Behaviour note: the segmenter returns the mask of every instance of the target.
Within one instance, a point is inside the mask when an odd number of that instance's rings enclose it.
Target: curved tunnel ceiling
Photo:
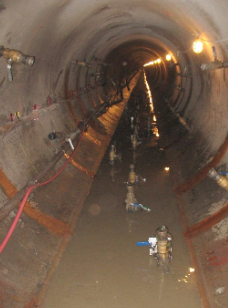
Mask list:
[[[1,61],[3,97],[4,110],[2,110],[7,119],[12,110],[5,101],[10,99],[17,110],[22,113],[24,96],[29,100],[33,99],[33,104],[39,101],[45,101],[48,95],[55,89],[55,94],[63,97],[62,89],[67,68],[73,60],[91,62],[92,55],[104,61],[112,51],[121,46],[126,46],[119,58],[125,58],[135,68],[153,59],[155,54],[164,58],[166,52],[171,52],[175,57],[178,48],[182,52],[180,62],[184,68],[186,64],[186,56],[190,56],[191,60],[187,59],[187,67],[191,63],[191,67],[205,61],[212,60],[211,43],[204,43],[204,53],[196,57],[191,51],[192,42],[200,35],[205,39],[211,41],[226,38],[223,13],[224,5],[217,6],[215,2],[210,2],[209,6],[207,2],[171,1],[126,1],[122,3],[116,2],[85,2],[81,3],[77,1],[56,1],[45,3],[33,3],[26,1],[20,1],[16,3],[8,1],[1,5],[2,24],[1,29],[2,45],[19,50],[36,58],[35,66],[28,68],[14,65],[15,74],[21,86],[17,86],[17,103],[12,93],[15,85],[10,85],[6,82],[7,74],[4,61]],[[225,58],[224,49],[216,44],[218,58]],[[80,87],[85,87],[85,80],[80,78],[78,82]],[[72,83],[74,88],[75,79]],[[130,44],[130,48],[126,45]]]
[[[216,70],[201,70],[201,64],[227,60],[228,48],[227,11],[228,5],[226,0],[201,0],[99,1],[80,1],[76,0],[56,1],[3,0],[0,5],[0,45],[35,57],[35,64],[31,68],[20,63],[12,63],[13,82],[8,80],[6,60],[0,56],[0,136],[1,140],[0,157],[1,177],[5,179],[6,188],[0,197],[2,208],[13,196],[11,184],[15,194],[22,189],[54,159],[56,151],[61,149],[62,143],[52,143],[46,136],[54,130],[67,135],[78,130],[81,120],[91,116],[91,112],[102,106],[107,98],[115,95],[115,86],[105,81],[117,78],[119,84],[130,77],[133,90],[144,64],[160,58],[162,65],[145,68],[151,88],[160,97],[156,109],[161,113],[169,107],[189,131],[191,136],[180,149],[178,168],[182,168],[182,177],[176,175],[176,182],[183,182],[206,166],[214,167],[220,163],[224,165],[227,163],[226,145],[228,104],[227,99],[228,76],[226,67]],[[87,136],[85,149],[86,155],[80,158],[81,165],[86,164],[91,170],[80,168],[92,177],[96,171],[114,132],[125,105],[114,106],[105,120],[96,122]],[[200,37],[204,44],[203,53],[195,54],[192,50],[192,42]],[[91,178],[81,190],[81,203],[85,198],[92,182]],[[169,52],[172,56],[171,64],[165,62],[165,56]],[[99,129],[103,129],[105,124],[108,137],[100,134]],[[21,117],[12,120],[12,116],[19,112]],[[126,91],[125,102],[129,99],[131,92]],[[70,170],[68,175],[70,179],[75,171]],[[200,173],[206,176],[207,167]],[[215,58],[212,49],[214,45],[216,53]],[[91,145],[91,141],[94,147],[88,155]],[[9,193],[5,193],[7,187],[11,187]],[[2,234],[8,226],[3,225]],[[92,152],[94,157],[88,157]]]
[[[30,69],[19,67],[17,72],[20,84],[16,92],[21,94],[17,99],[19,103],[19,111],[22,112],[22,103],[24,95],[32,97],[34,102],[38,100],[45,100],[58,78],[55,92],[60,93],[63,87],[66,70],[72,59],[91,61],[92,55],[104,60],[110,53],[121,45],[125,46],[124,57],[131,63],[137,62],[136,66],[141,67],[143,62],[146,62],[156,54],[164,58],[165,52],[171,52],[175,57],[177,49],[184,51],[191,49],[192,43],[199,34],[207,40],[218,40],[226,36],[224,29],[223,6],[218,6],[212,1],[209,6],[207,2],[171,1],[143,1],[105,2],[85,2],[81,3],[77,1],[56,1],[45,3],[33,3],[26,1],[20,1],[16,3],[7,1],[1,6],[2,24],[1,29],[2,45],[22,51],[27,54],[36,56],[35,66]],[[213,59],[211,44],[205,43],[203,54],[197,57],[190,52],[191,62],[198,63],[206,59]],[[8,98],[12,95],[12,85],[8,85],[3,81],[4,96]],[[223,50],[217,46],[217,57],[224,57]],[[4,77],[6,78],[5,62],[1,60],[1,67]],[[6,106],[7,112],[2,112],[8,116],[11,111]],[[185,52],[182,56],[183,65],[185,65]],[[136,52],[131,42],[135,42]],[[12,103],[16,100],[12,97]],[[131,48],[126,46],[130,43]],[[144,52],[145,47],[148,53]]]

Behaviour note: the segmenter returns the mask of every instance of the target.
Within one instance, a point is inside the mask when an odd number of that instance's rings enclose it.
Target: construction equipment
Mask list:
[[[172,237],[168,230],[166,226],[160,226],[156,231],[156,237],[149,237],[148,241],[141,242],[137,242],[137,246],[149,246],[149,254],[154,256],[157,261],[157,266],[163,265],[164,270],[166,274],[169,273],[169,269],[168,264],[171,264],[172,260]]]

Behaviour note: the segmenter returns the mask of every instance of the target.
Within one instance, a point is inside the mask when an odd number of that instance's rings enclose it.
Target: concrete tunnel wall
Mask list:
[[[21,64],[12,64],[13,83],[8,80],[5,58],[0,58],[0,91],[1,95],[0,130],[1,145],[0,165],[2,174],[1,193],[0,200],[3,207],[14,194],[7,192],[8,180],[15,189],[15,193],[21,189],[51,162],[56,152],[60,150],[61,142],[48,140],[47,136],[54,129],[67,135],[76,130],[80,121],[86,116],[91,109],[99,107],[105,100],[108,95],[115,93],[115,87],[109,83],[102,86],[104,80],[116,74],[119,82],[125,75],[126,69],[122,64],[126,60],[128,76],[133,76],[135,72],[141,69],[143,64],[158,58],[164,59],[166,52],[172,53],[174,63],[178,63],[177,72],[191,76],[191,82],[184,77],[177,77],[170,82],[163,73],[161,82],[158,86],[165,89],[160,95],[164,101],[157,107],[160,113],[167,103],[186,121],[190,134],[188,141],[176,148],[182,155],[177,155],[180,164],[176,167],[181,168],[175,175],[175,185],[180,184],[196,173],[215,156],[227,136],[227,94],[228,80],[226,68],[213,71],[201,71],[200,65],[214,60],[211,46],[215,46],[218,60],[226,62],[228,50],[227,12],[228,6],[226,1],[152,1],[40,1],[3,1],[0,6],[0,30],[1,43],[4,47],[18,50],[28,55],[35,56],[35,63],[31,68]],[[90,128],[87,138],[94,146],[94,155],[86,156],[91,144],[86,144],[80,158],[80,164],[87,168],[96,171],[108,145],[123,110],[122,106],[109,108],[110,119],[101,123],[108,126],[108,136],[104,137],[99,131],[99,126]],[[196,56],[191,49],[192,43],[199,35],[204,41],[204,51]],[[40,282],[36,280],[29,293],[18,303],[18,307],[37,292],[37,286]],[[0,260],[4,268],[3,275],[6,282],[14,288],[17,283],[9,283],[8,270],[3,255]],[[10,122],[10,114],[20,111],[21,119]],[[3,237],[11,218],[2,222],[1,237]],[[98,85],[96,77],[88,75],[97,72],[104,73],[103,78]],[[106,67],[93,60],[92,56],[114,65]],[[74,64],[74,60],[85,61],[92,67],[82,67]],[[226,197],[222,190],[216,196],[214,202]],[[81,199],[85,198],[92,181],[88,185],[88,189],[82,190]],[[219,163],[225,167],[228,157],[225,155]],[[221,189],[212,181],[212,188],[215,192]],[[32,111],[36,104],[40,106],[38,113]],[[186,90],[180,95],[179,85]],[[200,185],[202,191],[206,190],[203,181]],[[76,171],[70,171],[68,176],[73,177]],[[49,213],[55,216],[50,204]],[[68,215],[62,219],[69,223]],[[12,253],[11,247],[4,255]],[[175,57],[179,48],[180,58]],[[54,250],[47,258],[53,258]],[[206,214],[197,209],[202,217]],[[164,73],[167,64],[163,61]],[[135,84],[138,75],[131,81]],[[39,121],[32,120],[38,115]],[[19,261],[13,258],[10,263]],[[41,275],[44,278],[48,270]],[[126,101],[130,93],[126,93]],[[62,215],[56,215],[59,220]],[[82,177],[79,172],[78,178]]]

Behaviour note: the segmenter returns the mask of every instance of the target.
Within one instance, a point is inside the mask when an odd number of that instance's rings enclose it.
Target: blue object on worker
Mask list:
[[[228,173],[227,171],[223,171],[219,172],[221,175],[226,176]]]
[[[148,246],[151,244],[147,241],[143,241],[145,242],[137,242],[137,244],[135,245],[140,246]]]

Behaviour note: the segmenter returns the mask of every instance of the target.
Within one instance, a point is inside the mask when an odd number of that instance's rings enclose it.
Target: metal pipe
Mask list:
[[[71,138],[66,138],[65,141],[68,142],[72,150],[74,150],[74,146],[72,142]]]
[[[82,67],[86,67],[90,68],[92,65],[88,63],[83,61],[73,60],[70,62],[74,65],[74,69],[76,65],[77,67],[77,65]]]
[[[17,63],[21,63],[31,66],[34,64],[35,59],[33,56],[29,56],[24,54],[19,51],[12,49],[4,48],[4,46],[0,46],[0,58],[1,56],[5,58],[7,62],[7,69],[8,77],[9,81],[13,81],[12,70],[12,65],[14,62]]]
[[[210,177],[208,178],[214,179],[219,185],[227,190],[228,190],[228,179],[227,177],[222,175],[213,168],[209,171],[208,176]]]
[[[224,68],[228,67],[228,61],[223,62],[216,60],[217,61],[206,63],[202,63],[201,65],[201,69],[204,70],[214,70],[222,68]]]
[[[35,58],[36,57],[26,55],[19,51],[13,49],[5,48],[3,47],[5,46],[0,46],[0,56],[3,56],[7,61],[10,60],[13,62],[17,63],[21,63],[25,64],[29,66],[31,66],[34,64]]]

